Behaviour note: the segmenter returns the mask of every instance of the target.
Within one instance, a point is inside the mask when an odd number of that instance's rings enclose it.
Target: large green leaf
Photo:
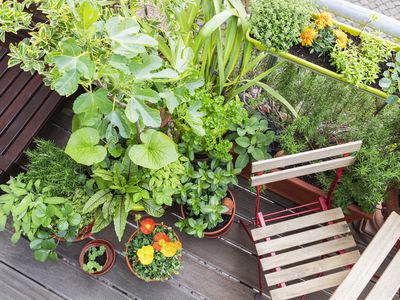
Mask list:
[[[82,211],[85,214],[96,209],[99,206],[106,202],[111,200],[113,196],[111,192],[108,190],[100,190],[91,197],[86,203]]]
[[[162,206],[158,205],[152,201],[150,199],[149,201],[143,200],[144,201],[140,201],[140,203],[144,208],[147,214],[148,214],[151,216],[158,218],[162,216],[164,216],[163,215],[165,211]]]
[[[128,217],[128,212],[126,212],[124,203],[123,198],[120,194],[116,199],[116,204],[113,221],[114,223],[114,228],[117,235],[119,241],[121,241],[123,234],[125,230],[127,217]]]
[[[69,96],[76,92],[78,88],[79,84],[79,73],[73,70],[71,70],[66,72],[62,76],[55,80],[53,87],[60,95],[65,96]]]
[[[141,118],[143,122],[146,126],[153,127],[160,127],[161,121],[160,111],[147,105],[146,102],[155,103],[160,99],[159,95],[154,91],[150,89],[144,89],[136,92],[134,96],[130,99],[127,106],[125,110],[126,117],[133,123],[137,122]]]
[[[119,17],[111,17],[106,23],[106,29],[108,33],[109,37],[112,41],[115,54],[119,54],[125,56],[129,58],[135,57],[137,54],[146,52],[146,47],[156,47],[158,43],[155,39],[147,35],[143,34],[139,34],[140,27],[137,21],[133,17],[127,18]]]
[[[90,3],[86,0],[77,10],[78,15],[79,17],[79,21],[78,26],[83,29],[86,30],[90,28],[98,19],[99,17],[99,13],[97,9],[92,7]]]
[[[100,162],[104,160],[107,154],[107,150],[104,146],[98,145],[100,139],[98,131],[92,128],[82,128],[72,133],[70,138],[66,147],[65,152],[72,158],[79,163],[85,165],[89,166]]]
[[[125,117],[120,111],[112,111],[111,113],[106,116],[106,117],[110,122],[112,125],[118,128],[120,135],[124,138],[129,138],[131,131],[131,129]]]
[[[98,232],[107,227],[111,222],[112,221],[111,218],[104,218],[103,214],[100,209],[100,211],[95,215],[95,222],[93,226],[92,231],[93,234]]]
[[[142,55],[142,62],[137,61],[133,62],[130,66],[131,71],[136,78],[135,79],[139,81],[155,79],[173,79],[178,77],[178,73],[173,70],[168,68],[159,70],[162,66],[162,60],[159,56],[155,55]]]
[[[88,92],[79,96],[75,101],[73,107],[73,111],[77,114],[89,112],[95,112],[99,111],[104,114],[109,114],[112,110],[112,102],[108,99],[107,94],[107,89],[101,88],[94,92]]]
[[[173,162],[178,159],[178,155],[176,145],[168,136],[161,132],[151,129],[146,129],[140,136],[142,144],[132,146],[129,152],[129,156],[134,163],[140,166],[151,169],[160,169]]]

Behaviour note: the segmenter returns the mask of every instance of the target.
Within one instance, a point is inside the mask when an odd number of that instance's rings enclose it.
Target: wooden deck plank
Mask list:
[[[299,217],[274,224],[270,224],[264,227],[257,228],[252,230],[251,232],[254,239],[256,241],[266,238],[292,231],[298,230],[304,228],[333,221],[344,218],[344,214],[340,208],[335,208],[329,210],[311,214],[301,217]]]
[[[106,284],[99,279],[85,275],[82,271],[62,260],[54,263],[41,263],[34,260],[32,251],[30,250],[28,241],[21,239],[17,245],[12,245],[10,241],[11,233],[5,231],[0,233],[0,260],[11,266],[26,276],[33,278],[43,286],[50,288],[59,295],[64,298],[75,299],[111,299],[115,300],[130,299],[116,289]]]
[[[5,262],[0,261],[0,284],[1,298],[4,299],[34,300],[53,300],[64,299],[60,297],[60,296],[29,278],[23,275],[4,263]]]

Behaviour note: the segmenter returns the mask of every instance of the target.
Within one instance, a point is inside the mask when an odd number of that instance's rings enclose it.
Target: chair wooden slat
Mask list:
[[[355,157],[347,157],[330,160],[308,165],[293,168],[274,172],[257,176],[251,177],[251,185],[256,186],[279,181],[291,178],[322,172],[352,165],[355,161]]]
[[[280,300],[289,299],[303,295],[330,288],[337,286],[345,279],[349,272],[349,270],[345,270],[336,273],[327,275],[313,279],[288,286],[271,290],[270,292],[272,299],[276,300]]]
[[[392,299],[398,290],[400,286],[400,278],[399,274],[400,266],[400,250],[395,256],[386,269],[378,281],[374,286],[368,295],[366,300],[387,299]]]
[[[280,234],[300,229],[341,219],[344,219],[343,211],[339,208],[335,208],[329,210],[320,212],[289,220],[274,224],[270,224],[264,227],[260,227],[250,231],[255,242],[256,241],[269,237]]]
[[[336,290],[330,300],[357,299],[390,251],[400,237],[400,217],[397,213],[393,212],[388,218],[363,253],[359,260],[353,267],[351,272],[345,280]]]
[[[333,224],[318,228],[278,238],[256,244],[256,247],[258,255],[262,255],[302,245],[318,241],[336,236],[350,232],[350,230],[346,221],[334,224]]]
[[[275,255],[260,259],[263,271],[269,270],[287,265],[304,261],[309,259],[318,257],[357,246],[352,236],[347,236],[336,239],[318,244]]]
[[[284,167],[317,160],[341,155],[348,153],[352,153],[358,151],[361,147],[363,141],[357,141],[348,143],[334,146],[305,152],[266,160],[259,161],[252,163],[252,173],[263,171]]]
[[[348,252],[343,254],[330,257],[317,261],[315,261],[297,266],[279,271],[265,274],[265,278],[267,282],[268,286],[273,286],[277,284],[291,281],[296,279],[300,279],[309,276],[332,270],[354,264],[360,256],[358,249],[354,251]]]

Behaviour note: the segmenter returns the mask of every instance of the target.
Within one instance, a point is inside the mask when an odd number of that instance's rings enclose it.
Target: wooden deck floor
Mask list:
[[[235,222],[232,229],[226,236],[216,239],[196,239],[179,233],[183,243],[184,251],[183,259],[184,269],[181,274],[166,282],[160,283],[146,283],[133,276],[128,269],[123,256],[124,242],[118,242],[111,226],[93,237],[109,239],[118,251],[115,267],[104,276],[96,278],[85,275],[80,269],[78,259],[80,251],[85,241],[76,243],[68,247],[62,242],[58,250],[61,258],[58,263],[38,263],[34,259],[27,240],[22,239],[16,246],[10,243],[11,230],[0,233],[0,299],[103,299],[209,299],[253,299],[254,292],[257,288],[257,261],[254,249],[239,224]],[[65,146],[69,136],[72,116],[71,102],[64,104],[40,132],[39,136],[53,140],[60,146]],[[243,185],[235,187],[233,191],[238,204],[238,216],[248,219],[252,216],[254,204],[254,195]],[[269,212],[281,209],[285,202],[273,195],[263,198],[262,209]],[[171,207],[160,221],[172,226],[179,217],[176,208]],[[135,229],[135,225],[130,217],[127,222],[127,229],[122,241],[126,241]],[[312,294],[307,299],[323,300],[329,298],[330,291]],[[24,165],[24,156],[17,163]],[[360,243],[360,250],[365,246]],[[265,294],[265,299],[270,298]]]

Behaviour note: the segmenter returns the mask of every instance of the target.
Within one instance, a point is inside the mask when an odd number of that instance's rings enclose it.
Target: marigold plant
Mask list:
[[[347,46],[348,41],[348,37],[346,33],[339,29],[337,29],[333,31],[333,32],[336,38],[336,44],[341,48],[346,48]]]
[[[171,278],[174,274],[178,274],[182,267],[181,265],[182,245],[171,228],[160,224],[155,224],[154,220],[147,218],[140,222],[140,228],[132,238],[126,243],[127,250],[126,252],[127,260],[138,277],[146,281],[154,280],[155,281],[162,281]],[[150,228],[146,228],[146,225],[151,225],[152,223],[154,226],[150,232]]]
[[[305,28],[300,37],[301,39],[302,46],[311,46],[313,43],[317,35],[317,31],[313,28],[312,27],[308,27],[306,28]]]
[[[316,26],[317,24],[318,29],[322,29],[326,27],[330,27],[333,26],[333,20],[331,14],[327,12],[323,12],[321,13],[316,15],[315,22]]]

